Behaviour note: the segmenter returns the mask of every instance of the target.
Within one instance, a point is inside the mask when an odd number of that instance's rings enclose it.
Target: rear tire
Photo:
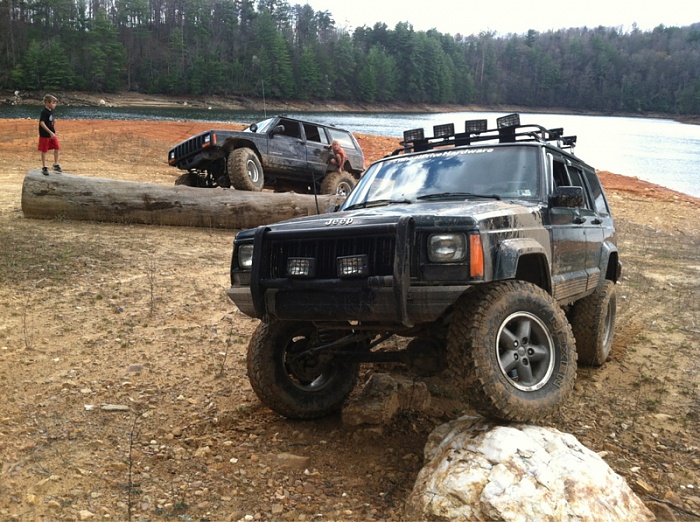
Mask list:
[[[321,417],[339,410],[355,387],[359,373],[359,363],[339,359],[331,352],[327,351],[305,354],[301,353],[318,342],[318,331],[311,323],[273,320],[260,323],[254,332],[248,345],[247,358],[248,376],[253,389],[263,404],[279,414],[290,419],[307,419]]]
[[[455,306],[454,314],[448,332],[448,356],[449,370],[458,381],[458,389],[476,411],[486,416],[517,422],[535,421],[555,413],[573,389],[576,375],[576,354],[574,337],[564,312],[549,294],[533,284],[517,281],[507,281],[478,288],[462,297]]]
[[[358,181],[348,172],[332,172],[327,174],[325,178],[322,181],[320,187],[320,193],[325,194],[347,196],[352,190]]]
[[[571,324],[576,342],[579,363],[591,366],[600,366],[604,364],[609,355],[612,344],[616,314],[616,287],[612,281],[606,279],[602,289],[585,298],[578,301],[573,305],[570,314]]]
[[[227,160],[228,175],[232,185],[236,190],[257,191],[262,191],[264,184],[264,178],[263,169],[259,159],[253,150],[249,148],[239,148],[230,153]]]

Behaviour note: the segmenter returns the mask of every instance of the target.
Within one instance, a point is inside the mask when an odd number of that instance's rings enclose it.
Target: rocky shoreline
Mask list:
[[[510,113],[514,112],[594,115],[670,119],[691,124],[700,124],[700,117],[682,116],[672,114],[641,112],[636,113],[618,112],[579,111],[561,107],[556,108],[508,106],[456,105],[452,104],[436,105],[426,104],[349,102],[328,100],[324,101],[286,100],[255,98],[232,95],[155,95],[132,92],[104,93],[95,93],[76,91],[52,91],[59,99],[61,105],[80,107],[135,107],[168,108],[185,107],[203,109],[259,110],[264,104],[269,111],[286,112],[363,112],[429,113],[452,112],[497,112]],[[0,105],[41,105],[45,91],[6,91],[0,91]]]

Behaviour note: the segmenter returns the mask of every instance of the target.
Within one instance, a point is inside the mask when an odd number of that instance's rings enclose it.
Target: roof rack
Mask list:
[[[563,128],[547,129],[539,125],[531,124],[521,124],[519,114],[513,113],[497,119],[497,128],[488,130],[488,123],[486,119],[472,120],[465,121],[465,132],[456,134],[453,123],[433,126],[433,137],[425,137],[424,129],[418,128],[404,131],[404,139],[399,144],[403,146],[395,150],[391,155],[403,153],[426,151],[442,147],[469,145],[476,143],[496,140],[500,143],[510,143],[518,141],[533,141],[544,143],[556,141],[558,148],[569,149],[572,153],[577,140],[577,136],[563,136]]]

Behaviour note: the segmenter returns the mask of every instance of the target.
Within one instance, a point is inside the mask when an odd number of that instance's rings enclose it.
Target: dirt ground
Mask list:
[[[422,449],[431,428],[469,411],[458,402],[436,395],[435,408],[427,413],[406,412],[382,430],[348,429],[337,418],[291,423],[261,406],[245,376],[245,348],[256,321],[241,314],[225,295],[234,230],[201,229],[27,219],[21,213],[21,188],[26,171],[41,167],[36,147],[37,121],[0,119],[0,520],[23,521],[76,520],[171,520],[200,521],[273,520],[402,520],[404,501],[422,464]],[[618,224],[623,277],[618,287],[618,321],[611,358],[602,369],[580,368],[574,396],[548,424],[573,435],[604,458],[664,520],[700,520],[700,201],[631,178],[601,173]],[[63,170],[72,174],[172,184],[179,173],[164,161],[169,147],[211,124],[190,122],[58,121]],[[396,140],[359,135],[360,142],[369,160],[383,156],[397,145]],[[375,368],[363,367],[364,380]]]

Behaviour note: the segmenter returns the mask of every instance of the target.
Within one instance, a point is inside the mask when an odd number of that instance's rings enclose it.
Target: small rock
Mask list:
[[[129,411],[129,407],[126,405],[109,404],[105,404],[100,408],[104,411],[111,411],[122,412]]]

